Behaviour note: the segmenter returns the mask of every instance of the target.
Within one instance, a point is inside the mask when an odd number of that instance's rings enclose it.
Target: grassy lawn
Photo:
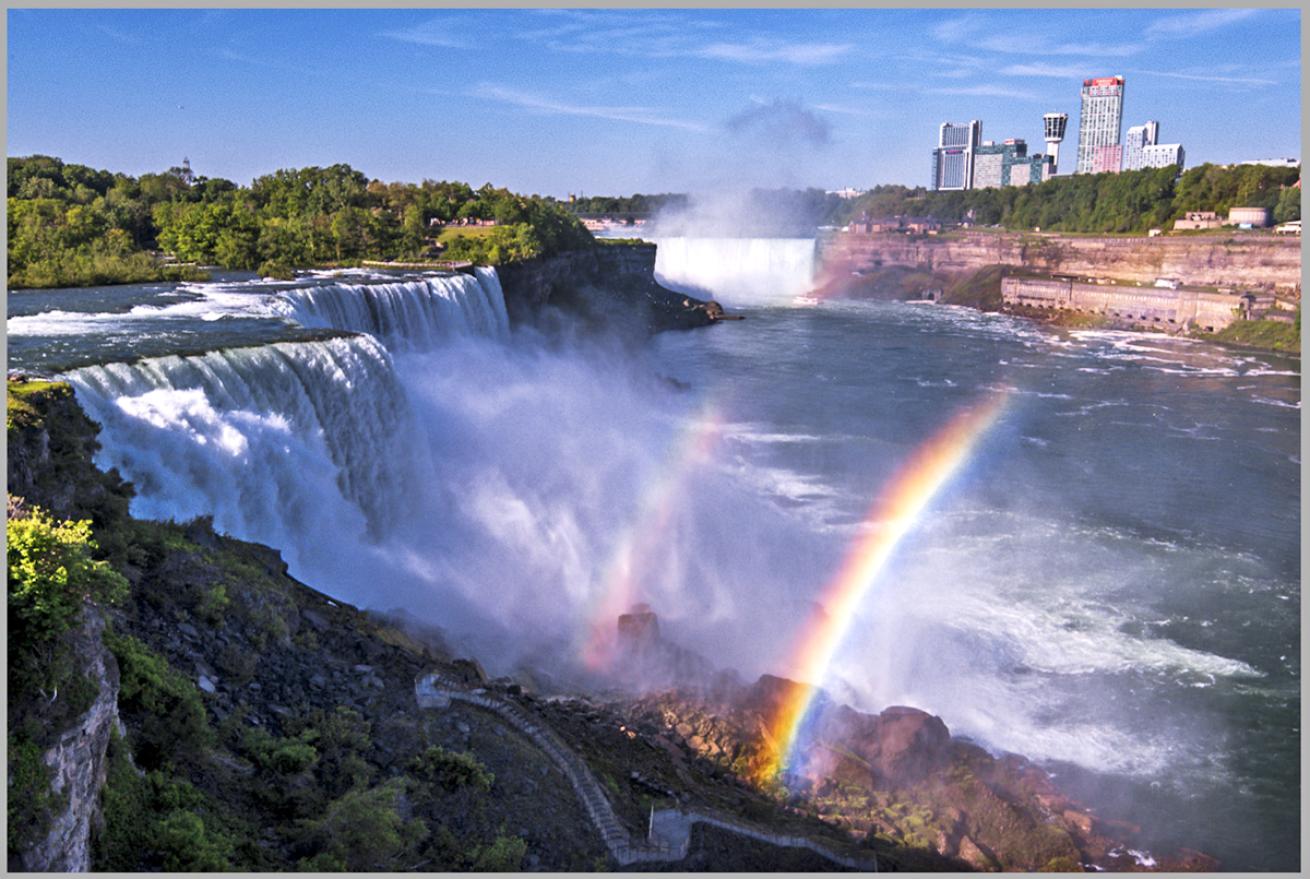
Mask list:
[[[445,226],[439,234],[436,241],[445,246],[455,237],[464,236],[472,238],[484,237],[492,233],[499,226]]]
[[[1216,334],[1203,334],[1203,338],[1239,345],[1245,345],[1285,352],[1300,353],[1300,334],[1298,325],[1279,321],[1265,320],[1236,321]]]

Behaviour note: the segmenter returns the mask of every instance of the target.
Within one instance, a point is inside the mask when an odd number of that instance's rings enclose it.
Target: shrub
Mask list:
[[[492,843],[481,848],[474,859],[472,870],[487,872],[512,872],[520,870],[522,861],[527,849],[526,842],[519,838],[499,835]]]
[[[99,871],[132,872],[144,870],[191,871],[221,871],[233,868],[234,840],[214,817],[208,797],[189,783],[156,770],[140,776],[133,767],[124,744],[114,733],[111,739],[108,770],[101,801],[102,826],[93,841],[93,869]]]
[[[199,690],[189,679],[171,667],[166,659],[150,650],[144,643],[130,636],[106,633],[106,643],[117,658],[120,668],[119,707],[136,722],[137,733],[135,753],[139,762],[148,768],[155,768],[178,757],[195,753],[209,746],[213,737]]]
[[[319,756],[315,747],[309,743],[307,736],[295,738],[279,738],[259,727],[252,727],[246,731],[242,745],[244,752],[261,768],[283,775],[294,775],[313,766]]]
[[[17,631],[11,630],[9,637],[47,643],[71,628],[85,602],[112,604],[122,601],[129,592],[127,580],[103,561],[96,561],[90,556],[97,546],[91,535],[91,520],[57,521],[39,507],[34,507],[25,515],[7,520],[10,625],[16,624]]]
[[[351,871],[389,871],[409,868],[417,846],[428,833],[420,820],[403,820],[397,809],[397,802],[404,791],[405,781],[397,779],[372,789],[350,791],[329,805],[322,819],[305,824],[306,840],[319,850],[301,863],[306,868],[326,868],[339,863]]]
[[[270,259],[261,263],[256,271],[261,277],[272,278],[280,280],[294,280],[295,276],[295,270],[288,264],[280,260]]]
[[[472,754],[465,752],[449,752],[439,746],[432,746],[412,761],[410,769],[416,777],[448,792],[453,792],[462,788],[471,787],[487,792],[494,782],[494,774],[488,771]]]

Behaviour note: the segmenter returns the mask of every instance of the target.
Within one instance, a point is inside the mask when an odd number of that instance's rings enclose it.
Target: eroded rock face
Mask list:
[[[86,872],[91,866],[91,829],[98,816],[100,790],[105,782],[107,771],[106,755],[112,731],[120,727],[117,705],[119,674],[117,662],[101,640],[104,623],[98,612],[87,609],[82,625],[74,635],[73,654],[85,661],[83,672],[98,685],[98,693],[91,707],[56,742],[42,757],[52,771],[52,790],[61,797],[62,808],[54,812],[46,838],[18,856],[24,870],[44,872]]]
[[[1047,772],[1018,755],[995,756],[967,741],[954,739],[942,719],[914,707],[892,706],[873,716],[834,703],[822,692],[815,697],[808,735],[812,743],[805,761],[791,769],[786,782],[791,804],[815,813],[859,837],[878,838],[891,845],[933,850],[963,870],[1077,870],[1088,864],[1104,869],[1144,869],[1128,852],[1139,830],[1102,820],[1061,792]],[[694,691],[683,688],[654,693],[627,704],[628,717],[661,729],[696,758],[708,761],[746,781],[760,784],[770,751],[770,721],[780,705],[794,697],[798,683],[766,674],[751,685]],[[1187,851],[1157,856],[1159,868],[1174,870],[1214,869],[1213,859]]]
[[[937,717],[912,707],[894,706],[884,710],[878,716],[871,740],[859,743],[881,777],[892,784],[909,784],[921,781],[945,766],[949,761],[950,734],[944,722]]]

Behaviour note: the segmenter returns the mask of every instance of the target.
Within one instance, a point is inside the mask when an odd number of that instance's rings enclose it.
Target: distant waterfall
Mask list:
[[[430,349],[453,335],[479,335],[503,339],[508,333],[508,318],[499,281],[494,268],[477,268],[475,276],[460,273],[391,283],[333,284],[296,288],[282,292],[273,306],[305,327],[321,327],[369,333],[383,340],[391,351]]]
[[[379,532],[404,503],[416,477],[404,443],[412,417],[387,351],[368,335],[220,350],[194,356],[171,356],[81,368],[66,375],[87,413],[102,425],[99,466],[116,468],[137,487],[132,512],[145,518],[184,520],[211,513],[219,530],[286,549],[305,545],[305,534],[337,535]]]
[[[746,238],[701,238],[679,237],[657,239],[656,278],[665,286],[687,293],[708,295],[727,304],[739,306],[785,305],[811,290],[815,267],[815,243],[813,239]]]

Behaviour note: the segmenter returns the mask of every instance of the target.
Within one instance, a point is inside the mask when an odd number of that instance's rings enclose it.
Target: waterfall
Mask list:
[[[476,275],[455,274],[384,283],[347,284],[337,283],[297,288],[281,292],[273,307],[304,326],[339,329],[371,334],[384,341],[390,351],[428,350],[456,335],[477,335],[503,339],[508,333],[508,319],[500,284],[494,268],[476,268]]]
[[[212,514],[218,530],[290,550],[305,544],[305,534],[333,535],[379,533],[404,505],[417,476],[404,443],[412,417],[388,352],[368,335],[220,350],[193,356],[169,356],[87,367],[67,373],[82,406],[102,427],[97,465],[116,468],[137,487],[131,512],[145,518],[183,520]]]
[[[811,290],[815,266],[815,241],[810,239],[752,238],[705,238],[676,237],[657,239],[656,278],[667,287],[695,295],[708,295],[729,305],[742,306],[786,305]]]

